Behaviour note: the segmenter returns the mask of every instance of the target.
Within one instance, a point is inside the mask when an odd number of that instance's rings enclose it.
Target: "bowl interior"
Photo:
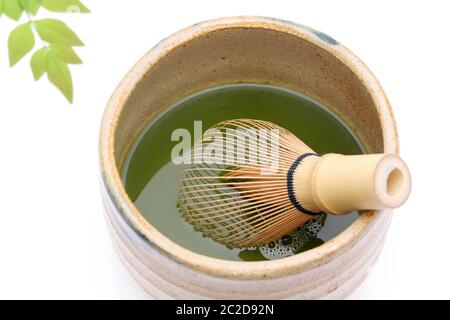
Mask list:
[[[119,168],[127,151],[134,138],[153,117],[176,101],[197,91],[221,84],[242,83],[261,83],[274,85],[297,91],[313,98],[329,107],[345,121],[361,140],[369,152],[383,152],[383,140],[381,126],[376,107],[369,91],[354,72],[344,63],[325,49],[307,40],[285,32],[261,27],[230,27],[217,30],[211,30],[179,44],[161,57],[157,61],[150,69],[145,71],[125,102],[118,120],[118,129],[115,135],[115,159]]]
[[[109,104],[103,122],[101,139],[101,159],[107,186],[129,222],[154,244],[158,242],[157,246],[167,245],[173,252],[168,254],[197,268],[202,261],[218,270],[229,267],[232,274],[240,264],[221,264],[217,261],[200,256],[176,246],[161,234],[155,239],[150,239],[156,230],[145,220],[127,197],[120,179],[119,172],[129,148],[142,129],[160,112],[182,98],[199,91],[219,85],[241,83],[259,83],[283,87],[311,97],[328,107],[335,113],[353,130],[369,153],[386,152],[397,152],[397,144],[395,126],[389,105],[379,84],[367,68],[344,47],[327,36],[298,25],[266,19],[243,18],[207,22],[183,30],[161,42],[137,63],[119,86]],[[348,228],[354,231],[341,238],[343,243],[354,237],[368,225],[373,216],[370,212],[363,215]],[[263,262],[273,269],[286,268],[289,263],[299,266],[300,256],[280,264],[276,261]],[[329,255],[341,245],[337,239],[327,247],[327,243],[313,250],[322,251],[324,255]],[[310,262],[321,255],[303,256]],[[248,269],[249,275],[257,274],[252,270]],[[246,272],[243,268],[238,272]]]

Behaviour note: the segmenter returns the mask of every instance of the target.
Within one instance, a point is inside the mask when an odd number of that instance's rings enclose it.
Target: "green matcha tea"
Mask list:
[[[284,257],[313,248],[334,237],[345,229],[358,216],[357,212],[344,216],[321,215],[291,234],[276,242],[261,247],[242,249],[230,249],[209,239],[204,237],[182,218],[177,208],[177,183],[181,175],[182,166],[172,164],[171,157],[172,148],[178,143],[171,140],[172,131],[181,128],[190,130],[193,137],[194,121],[202,121],[204,130],[221,121],[239,118],[247,118],[271,121],[295,134],[319,154],[334,152],[344,154],[362,154],[363,149],[356,136],[339,118],[317,102],[300,94],[281,88],[265,85],[242,84],[216,87],[197,93],[178,102],[169,108],[149,123],[130,148],[122,170],[122,176],[127,192],[145,218],[163,234],[180,245],[197,253],[221,259],[254,261]]]

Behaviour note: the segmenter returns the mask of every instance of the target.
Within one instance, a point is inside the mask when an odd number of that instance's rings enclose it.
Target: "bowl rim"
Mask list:
[[[128,196],[123,185],[114,157],[114,139],[119,117],[130,94],[149,69],[172,50],[198,37],[213,31],[230,28],[262,28],[287,33],[304,39],[329,52],[348,67],[368,90],[377,109],[383,135],[384,153],[398,153],[398,135],[395,121],[390,104],[379,82],[365,64],[344,46],[325,34],[308,27],[291,22],[273,18],[253,16],[237,16],[214,19],[195,24],[177,32],[160,42],[143,56],[130,70],[115,90],[108,103],[103,116],[100,132],[100,164],[103,183],[115,208],[133,230],[142,236],[145,243],[153,249],[175,262],[188,268],[218,277],[236,279],[260,279],[275,278],[289,275],[322,263],[333,256],[339,251],[348,247],[357,239],[381,216],[372,211],[364,213],[342,232],[334,238],[315,248],[293,256],[277,260],[252,262],[223,260],[195,253],[177,244],[161,233],[145,219]]]

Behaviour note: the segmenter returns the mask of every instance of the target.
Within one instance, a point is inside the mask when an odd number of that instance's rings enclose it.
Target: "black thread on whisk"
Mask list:
[[[310,156],[318,156],[317,154],[313,153],[305,153],[297,158],[296,160],[291,166],[288,171],[287,178],[287,188],[289,199],[296,209],[305,214],[313,216],[317,216],[323,212],[313,212],[304,208],[299,202],[296,198],[294,192],[293,179],[293,175],[298,166],[299,166],[304,159]]]

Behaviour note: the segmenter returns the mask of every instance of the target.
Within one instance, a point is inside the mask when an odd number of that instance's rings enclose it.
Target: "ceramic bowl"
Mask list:
[[[342,118],[362,141],[369,152],[398,152],[398,141],[393,113],[384,92],[375,77],[359,59],[341,44],[326,34],[301,25],[269,18],[255,17],[231,17],[209,21],[194,25],[178,32],[159,43],[144,56],[131,70],[116,89],[106,109],[101,127],[100,152],[102,191],[106,216],[114,244],[123,262],[140,285],[154,298],[269,299],[299,299],[344,298],[363,281],[380,253],[392,215],[390,211],[365,212],[344,231],[323,245],[300,254],[278,260],[257,262],[226,261],[197,254],[179,246],[163,235],[145,219],[127,195],[119,173],[127,151],[134,139],[150,120],[176,101],[195,92],[217,85],[236,83],[262,83],[284,87],[307,95],[326,105]]]

